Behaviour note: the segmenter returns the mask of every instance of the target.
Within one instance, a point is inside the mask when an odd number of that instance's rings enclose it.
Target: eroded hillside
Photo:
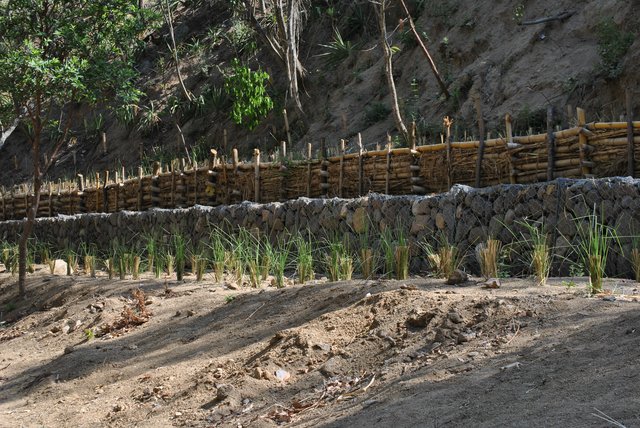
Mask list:
[[[307,75],[299,82],[304,115],[296,111],[287,92],[286,69],[256,33],[242,2],[194,0],[175,3],[174,26],[181,74],[194,101],[186,102],[169,47],[169,31],[166,23],[146,35],[144,49],[138,61],[139,83],[145,95],[124,114],[117,115],[107,109],[81,110],[71,140],[51,174],[55,178],[124,166],[130,170],[157,160],[164,161],[185,154],[179,128],[192,155],[203,158],[210,147],[216,147],[228,154],[234,146],[246,157],[255,147],[272,154],[286,137],[282,108],[288,109],[291,139],[298,157],[310,141],[317,150],[323,138],[329,148],[338,146],[340,139],[347,139],[347,150],[354,150],[357,133],[361,133],[366,147],[385,143],[387,133],[397,134],[391,112],[391,99],[384,75],[384,62],[374,7],[367,1],[308,1],[298,55]],[[404,19],[399,2],[391,2],[386,17],[400,107],[406,122],[415,121],[422,144],[439,141],[443,116],[448,115],[454,118],[453,133],[458,141],[477,132],[474,98],[479,97],[488,129],[493,135],[502,132],[504,113],[513,114],[517,132],[542,128],[548,104],[555,107],[557,124],[570,124],[566,106],[586,108],[588,119],[618,120],[624,111],[624,88],[638,88],[637,66],[640,62],[637,36],[638,13],[629,1],[547,1],[499,2],[460,0],[416,0],[407,2],[418,28],[447,84],[451,97],[443,96],[423,54]],[[223,87],[234,57],[253,70],[262,69],[270,74],[267,90],[274,103],[273,109],[253,131],[233,123],[229,116],[231,102]],[[8,186],[28,179],[30,168],[23,135],[17,131],[0,151],[1,182]],[[255,16],[267,26],[272,12],[267,1],[264,14],[257,1]],[[560,15],[564,18],[531,25],[521,25]],[[99,138],[104,131],[109,145],[105,154]]]

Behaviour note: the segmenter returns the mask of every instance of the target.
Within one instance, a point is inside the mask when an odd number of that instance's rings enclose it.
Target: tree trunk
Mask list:
[[[392,52],[387,39],[385,12],[385,6],[386,0],[382,0],[377,6],[378,12],[379,27],[381,35],[381,43],[385,60],[385,66],[387,81],[392,99],[392,110],[397,129],[406,141],[409,141],[409,136],[408,131],[401,116],[395,84],[393,77]]]
[[[27,218],[24,224],[24,228],[19,240],[19,255],[18,264],[19,272],[18,279],[19,297],[23,300],[26,296],[26,281],[27,259],[27,246],[28,240],[32,232],[38,209],[42,180],[40,164],[40,143],[41,127],[38,120],[34,130],[34,134],[32,142],[32,146],[33,166],[34,170],[33,174],[34,180],[33,195],[34,195],[31,208],[27,212]]]

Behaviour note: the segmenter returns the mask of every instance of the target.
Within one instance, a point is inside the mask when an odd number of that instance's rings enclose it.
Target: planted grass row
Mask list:
[[[85,274],[96,276],[96,271],[103,269],[110,278],[138,279],[144,271],[156,276],[183,280],[188,267],[198,282],[207,274],[212,275],[217,282],[232,281],[239,285],[258,287],[267,282],[276,287],[283,287],[288,283],[295,282],[303,284],[316,278],[316,270],[330,281],[347,280],[358,274],[362,279],[378,277],[404,279],[408,277],[412,254],[427,261],[431,275],[448,279],[457,270],[464,270],[473,254],[481,275],[486,278],[497,277],[513,271],[514,266],[525,266],[517,275],[532,275],[538,285],[544,285],[550,273],[554,260],[563,259],[578,266],[589,275],[591,291],[600,292],[610,250],[622,251],[620,240],[614,228],[604,225],[595,213],[575,220],[580,240],[571,250],[579,263],[570,262],[568,257],[558,255],[551,243],[551,233],[543,222],[517,221],[511,242],[503,243],[493,238],[475,244],[473,250],[456,248],[442,232],[415,244],[410,243],[404,227],[388,228],[376,233],[373,240],[368,227],[351,242],[345,236],[334,234],[318,240],[308,232],[283,233],[273,240],[266,235],[243,228],[228,231],[215,225],[211,227],[208,239],[194,243],[178,233],[165,233],[161,235],[147,235],[133,244],[113,240],[109,249],[100,252],[94,245],[83,244],[77,249],[66,248],[56,252],[42,243],[30,242],[28,261],[30,267],[37,262],[47,264],[53,273],[57,259],[63,259],[67,264],[67,275],[78,271],[81,260]],[[2,263],[14,273],[17,269],[17,247],[5,241],[1,246]],[[640,280],[640,238],[635,236],[629,258],[636,280]]]

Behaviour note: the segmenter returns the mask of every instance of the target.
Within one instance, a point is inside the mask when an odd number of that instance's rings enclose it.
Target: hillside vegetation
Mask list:
[[[273,1],[244,1],[193,0],[169,2],[171,27],[162,2],[146,2],[145,7],[158,12],[140,36],[144,44],[136,60],[138,97],[89,109],[80,105],[67,142],[49,176],[55,178],[125,166],[129,170],[178,157],[204,158],[211,146],[228,155],[233,146],[246,158],[256,146],[266,154],[275,152],[283,140],[292,139],[294,156],[302,156],[308,142],[318,149],[323,139],[329,148],[338,147],[340,139],[347,139],[347,151],[355,150],[356,135],[361,132],[366,148],[386,143],[388,132],[396,145],[405,144],[394,121],[376,8],[370,1],[288,1],[283,7],[284,20],[280,20]],[[443,94],[410,28],[399,1],[387,2],[386,19],[387,39],[392,51],[393,74],[401,115],[406,123],[415,122],[421,144],[439,142],[443,116],[453,117],[454,139],[461,140],[477,133],[475,99],[479,99],[488,130],[494,135],[502,133],[504,113],[512,113],[517,133],[542,130],[548,104],[555,108],[558,126],[572,123],[566,106],[587,108],[587,119],[618,120],[624,111],[624,89],[638,87],[637,11],[627,1],[546,1],[500,2],[457,0],[406,0],[407,6],[448,90],[449,98]],[[28,180],[32,173],[23,128],[19,126],[0,150],[0,182],[8,186]],[[297,56],[299,108],[294,99],[285,59],[276,52],[286,52],[286,40],[278,23],[285,22],[289,32],[291,6],[299,6]],[[104,131],[107,141],[106,154],[100,140]],[[289,137],[282,112],[287,108]],[[561,17],[530,26],[531,21]]]

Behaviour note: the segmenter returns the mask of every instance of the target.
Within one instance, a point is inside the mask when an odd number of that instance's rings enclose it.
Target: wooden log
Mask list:
[[[341,199],[343,197],[344,179],[344,169],[345,157],[346,143],[344,139],[340,139],[340,150],[341,154],[340,159],[339,180],[338,188],[339,190],[338,195]]]
[[[285,128],[286,133],[287,137],[287,142],[289,146],[289,147],[293,147],[292,142],[290,131],[288,116],[287,111],[286,109],[283,109],[283,113]],[[286,157],[286,149],[282,154],[283,157]]]
[[[579,143],[579,158],[581,162],[581,177],[586,177],[591,175],[591,168],[587,166],[587,161],[589,160],[587,155],[588,151],[587,146],[589,136],[585,133],[581,131],[578,135]],[[586,114],[584,109],[580,108],[576,108],[576,114],[578,127],[585,130],[586,120]]]
[[[451,131],[451,126],[454,121],[447,116],[444,119],[444,125],[446,129],[446,141],[444,142],[446,145],[446,169],[447,185],[447,189],[450,189],[452,186],[452,175],[451,166],[452,162]]]
[[[308,142],[307,147],[307,197],[311,198],[311,193],[312,171],[312,144]]]
[[[552,123],[553,119],[553,107],[549,106],[547,109],[547,149],[548,153],[547,168],[547,181],[553,180],[554,176],[555,145],[555,135],[553,131]]]
[[[388,133],[387,138],[388,139],[387,146],[386,166],[385,171],[385,194],[389,194],[390,192],[390,185],[391,163],[391,159],[392,153],[391,148],[392,146],[391,137]]]
[[[176,206],[176,175],[175,166],[173,162],[171,164],[171,177],[170,198],[170,207],[173,208]]]
[[[320,181],[320,187],[323,197],[328,197],[328,191],[329,187],[328,180],[329,175],[328,171],[328,167],[329,163],[327,160],[327,152],[326,147],[325,140],[326,139],[322,138],[321,143],[321,149],[320,147],[322,162],[321,160]]]
[[[109,202],[108,193],[109,175],[109,171],[107,170],[106,169],[105,173],[103,185],[102,189],[103,197],[103,212],[109,212]],[[59,192],[58,190],[58,194],[59,196]]]
[[[476,165],[475,174],[475,187],[481,187],[482,170],[482,166],[485,147],[484,134],[485,131],[484,126],[484,121],[482,112],[480,96],[478,95],[475,99],[475,105],[476,111],[478,118],[479,140],[479,145],[477,153]]]
[[[144,176],[142,167],[138,167],[138,180],[137,189],[138,195],[136,205],[137,212],[142,210],[144,193],[143,180],[143,176]]]
[[[628,128],[628,122],[624,122],[600,122],[590,123],[585,126],[590,130],[603,130],[618,129],[623,130]],[[633,129],[640,128],[640,121],[632,121]]]
[[[508,160],[510,172],[510,184],[517,184],[517,176],[514,169],[514,160],[513,156],[510,152],[510,148],[514,146],[513,140],[512,121],[511,115],[508,112],[505,116],[506,143],[505,145],[506,149],[506,156]]]
[[[627,139],[628,143],[627,152],[627,175],[634,178],[635,172],[635,153],[633,121],[633,111],[631,93],[630,89],[626,88],[625,94],[625,98],[627,121]]]
[[[255,182],[254,187],[254,198],[255,202],[260,203],[260,151],[256,148],[254,151],[254,163],[255,167],[254,182]]]
[[[364,150],[363,146],[361,133],[358,133],[357,137],[358,153],[358,196],[362,196],[364,192],[364,161],[363,154]]]

